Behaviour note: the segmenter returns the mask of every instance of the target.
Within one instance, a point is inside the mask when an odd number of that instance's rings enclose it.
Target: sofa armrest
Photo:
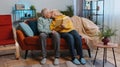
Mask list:
[[[24,42],[25,37],[24,33],[20,30],[16,30],[17,40],[21,48],[24,50],[24,49],[26,46]]]
[[[20,30],[16,30],[17,38],[17,39],[24,40],[25,36],[23,32]]]

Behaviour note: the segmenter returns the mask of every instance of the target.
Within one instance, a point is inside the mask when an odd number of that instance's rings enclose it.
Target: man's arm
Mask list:
[[[46,30],[44,28],[43,22],[44,23],[43,21],[44,19],[40,17],[38,20],[37,27],[38,27],[38,31],[41,32],[46,32]]]

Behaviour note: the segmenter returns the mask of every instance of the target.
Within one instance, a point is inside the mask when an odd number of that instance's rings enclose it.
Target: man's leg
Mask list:
[[[60,54],[60,37],[59,33],[55,32],[53,33],[52,34],[52,42],[54,46],[55,53],[55,57],[58,58],[59,58]]]
[[[60,37],[58,33],[57,32],[53,32],[55,33],[52,33],[52,42],[54,47],[55,55],[54,64],[57,65],[59,64],[59,59],[58,59],[60,56]]]
[[[42,49],[42,53],[43,59],[41,60],[41,64],[45,64],[46,63],[46,59],[47,55],[45,54],[47,54],[46,49],[46,42],[47,34],[43,33],[40,33],[39,37],[40,39],[40,43],[42,46],[41,45]]]

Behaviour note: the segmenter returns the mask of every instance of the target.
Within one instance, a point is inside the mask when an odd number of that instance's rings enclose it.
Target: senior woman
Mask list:
[[[52,39],[52,44],[54,45],[55,55],[54,64],[57,65],[59,64],[59,60],[60,52],[59,54],[60,48],[60,36],[59,35],[56,31],[52,30],[51,32],[50,27],[50,25],[52,21],[52,19],[50,19],[51,15],[50,10],[46,8],[45,8],[41,11],[42,17],[39,17],[37,25],[38,26],[38,30],[40,34],[39,36],[40,38],[40,43],[42,46],[42,55],[43,57],[41,61],[41,64],[45,64],[46,63],[47,53],[46,48],[47,42],[46,41],[47,37],[51,37]]]
[[[50,26],[50,29],[53,30],[54,30],[60,33],[61,37],[65,39],[69,47],[70,52],[72,57],[72,62],[75,64],[86,64],[86,60],[83,58],[82,45],[82,41],[81,37],[78,33],[74,28],[72,22],[69,17],[64,15],[57,10],[53,10],[52,12],[52,16],[53,20]],[[76,48],[77,54],[79,57],[79,59],[77,59],[75,50]]]

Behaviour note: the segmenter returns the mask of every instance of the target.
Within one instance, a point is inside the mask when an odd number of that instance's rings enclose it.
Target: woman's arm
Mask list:
[[[60,26],[56,26],[57,21],[56,23],[56,21],[52,21],[50,27],[50,28],[53,32],[53,29],[55,31],[59,31],[63,29],[61,25]]]
[[[54,30],[55,28],[55,23],[54,25],[55,21],[52,21],[50,25],[50,30]]]
[[[66,18],[64,19],[63,17],[63,22],[62,27],[65,29],[71,29],[69,28],[73,27],[72,21],[68,18]]]

